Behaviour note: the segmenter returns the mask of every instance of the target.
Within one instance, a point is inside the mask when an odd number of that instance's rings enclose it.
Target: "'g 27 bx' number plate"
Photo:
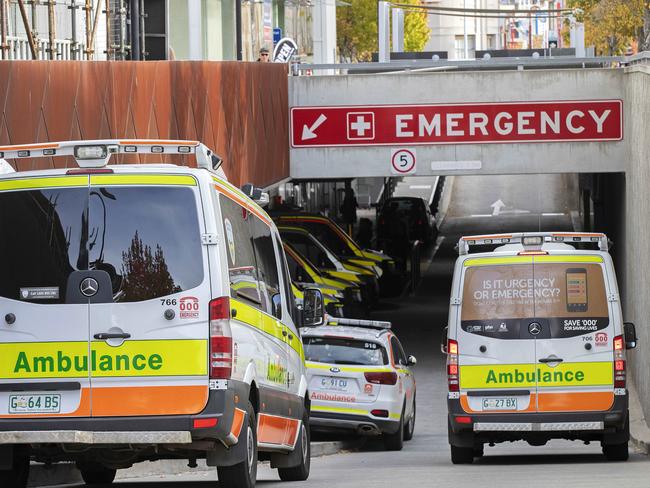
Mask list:
[[[61,394],[22,394],[20,395],[11,395],[9,398],[9,406],[8,410],[10,414],[50,413],[59,413],[61,406]]]
[[[517,410],[517,397],[506,397],[504,398],[482,398],[482,407],[483,411],[492,410]]]

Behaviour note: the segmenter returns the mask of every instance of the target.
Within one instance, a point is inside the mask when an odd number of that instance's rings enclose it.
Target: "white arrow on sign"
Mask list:
[[[306,125],[303,126],[302,137],[302,141],[316,138],[318,134],[315,134],[315,130],[327,120],[327,117],[323,114],[321,114],[314,123],[310,127]]]
[[[493,209],[492,216],[497,216],[501,213],[501,209],[505,206],[504,202],[500,199],[490,205]]]

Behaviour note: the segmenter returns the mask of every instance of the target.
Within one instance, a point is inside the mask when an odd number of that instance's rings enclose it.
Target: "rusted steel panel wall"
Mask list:
[[[249,182],[264,186],[289,176],[287,65],[260,63],[223,62],[127,62],[21,61],[2,61],[0,65],[0,99],[2,114],[0,122],[0,145],[83,139],[123,138],[200,140],[224,159],[224,170],[234,185]],[[70,160],[48,159],[9,161],[20,170],[75,165]],[[143,162],[160,162],[159,156],[142,156]],[[189,157],[172,162],[191,164]],[[137,162],[124,159],[119,162]]]

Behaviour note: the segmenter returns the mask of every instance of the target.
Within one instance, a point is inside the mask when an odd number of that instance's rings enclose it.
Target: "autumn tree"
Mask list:
[[[349,6],[337,6],[337,45],[340,55],[344,60],[352,62],[361,61],[370,61],[373,52],[378,52],[378,11],[377,0],[348,0]],[[405,11],[404,22],[404,51],[422,51],[430,36],[426,13],[422,11],[413,10]],[[400,3],[417,6],[421,5],[420,0],[405,0]]]
[[[154,252],[150,246],[144,244],[137,231],[136,231],[129,248],[126,252],[122,252],[122,272],[123,278],[122,291],[128,301],[141,301],[172,294],[182,290],[176,285],[169,271],[162,248],[157,244]]]
[[[626,50],[639,35],[642,30],[644,19],[644,8],[648,9],[648,0],[570,0],[568,7],[577,9],[576,21],[585,23],[585,46],[595,46],[597,55],[618,55],[625,54]]]

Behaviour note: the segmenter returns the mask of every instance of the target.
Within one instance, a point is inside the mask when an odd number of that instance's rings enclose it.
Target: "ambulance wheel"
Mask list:
[[[225,466],[217,467],[219,486],[223,488],[254,488],[256,483],[258,458],[257,443],[257,429],[255,412],[252,405],[249,400],[247,407],[247,422],[241,434],[239,442],[245,442],[247,456],[245,460],[232,466]]]
[[[415,426],[416,416],[416,403],[414,397],[413,404],[413,411],[411,416],[405,427],[404,432],[404,440],[409,441],[413,438]]]
[[[299,437],[296,446],[301,454],[301,463],[295,467],[285,468],[278,468],[278,472],[279,476],[282,481],[304,481],[308,479],[310,472],[310,460],[311,456],[310,443],[309,414],[305,410],[300,428]]]
[[[80,470],[82,478],[87,485],[110,484],[114,481],[116,474],[116,469],[108,468],[100,464],[92,463],[83,463],[78,465],[78,469]]]
[[[403,409],[402,413],[399,420],[399,424],[398,428],[396,432],[392,434],[384,433],[383,438],[384,444],[386,449],[390,451],[399,451],[403,449],[404,435],[405,426],[404,423],[404,416],[405,410]]]
[[[474,456],[474,449],[471,447],[458,447],[450,444],[451,452],[451,459],[453,464],[472,464]]]
[[[4,488],[26,488],[29,475],[30,463],[30,459],[28,454],[23,454],[16,452],[14,453],[13,466],[11,471],[0,470],[0,486]]]
[[[607,444],[602,446],[603,453],[608,461],[627,461],[629,457],[628,442],[617,444]]]

